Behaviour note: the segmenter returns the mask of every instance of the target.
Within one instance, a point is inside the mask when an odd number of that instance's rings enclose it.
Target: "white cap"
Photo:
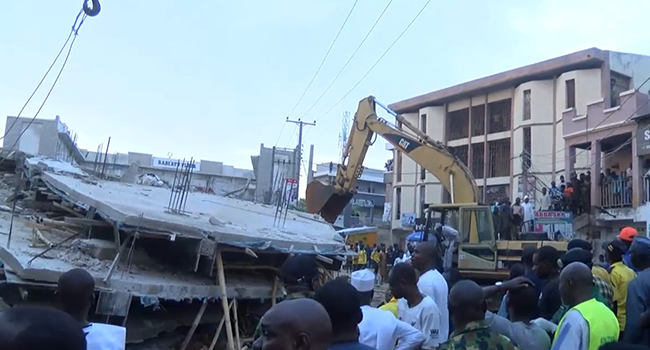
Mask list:
[[[523,200],[529,199],[528,195],[525,195],[523,199],[525,199]]]
[[[357,271],[356,271],[351,274],[351,284],[360,292],[367,292],[372,291],[374,287],[375,277],[374,273],[367,269],[362,269]]]

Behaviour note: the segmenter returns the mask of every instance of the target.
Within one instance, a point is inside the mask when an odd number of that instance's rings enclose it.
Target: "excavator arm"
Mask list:
[[[337,217],[344,209],[356,192],[356,184],[363,171],[363,164],[368,148],[372,143],[372,139],[375,134],[384,138],[396,148],[436,177],[450,194],[452,203],[478,203],[480,199],[479,192],[473,177],[468,168],[460,161],[441,143],[432,139],[411,124],[407,120],[376,101],[374,97],[370,96],[360,101],[351,126],[351,131],[345,151],[342,164],[338,167],[337,174],[333,184],[327,185],[316,180],[307,185],[306,198],[307,209],[308,213],[319,213],[327,222],[334,223]],[[405,127],[412,131],[414,135],[408,133],[398,128],[384,119],[376,115],[376,105],[378,105],[394,116]]]

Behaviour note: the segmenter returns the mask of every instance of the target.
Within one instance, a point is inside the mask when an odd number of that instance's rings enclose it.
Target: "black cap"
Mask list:
[[[585,264],[591,267],[593,257],[592,253],[586,250],[579,248],[575,248],[568,251],[559,259],[558,264],[561,268],[565,267],[571,263],[576,262],[580,262]]]
[[[626,244],[619,239],[614,239],[614,240],[608,243],[606,247],[606,252],[608,253],[612,253],[618,255],[623,255],[627,249],[627,248]]]
[[[567,246],[567,250],[571,250],[574,248],[580,248],[584,250],[591,251],[593,250],[593,247],[591,243],[585,240],[579,239],[574,239],[569,242]]]
[[[282,277],[286,283],[294,283],[307,282],[318,276],[319,272],[317,263],[315,257],[310,255],[294,255],[286,259],[281,268]]]

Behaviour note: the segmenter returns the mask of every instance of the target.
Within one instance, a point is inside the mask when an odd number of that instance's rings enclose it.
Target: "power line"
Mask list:
[[[277,145],[279,142],[281,138],[286,125],[286,123],[283,123],[280,134],[279,135],[275,143],[274,147],[277,147]]]
[[[29,128],[35,120],[46,103],[49,98],[61,75],[67,63],[71,53],[74,44],[78,35],[78,32],[88,15],[84,14],[81,19],[78,26],[76,28],[73,26],[74,37],[73,37],[62,65],[52,85],[40,106],[34,116],[27,125],[18,136],[16,140],[9,150],[9,155],[13,151],[22,136]],[[0,159],[0,165],[6,158],[8,155]],[[75,20],[75,24],[78,22]],[[78,14],[77,20],[79,16]],[[85,1],[84,4],[85,7]]]
[[[650,103],[650,98],[640,106],[629,116],[622,123],[626,123],[636,116],[638,112],[642,110],[644,107]],[[636,138],[636,133],[632,133],[634,134],[630,137],[618,148],[615,150],[617,151],[621,149],[628,143],[629,143]],[[569,160],[573,160],[591,148],[589,148],[582,150],[569,158]],[[616,130],[614,127],[609,133],[600,139],[604,139],[612,135]],[[590,163],[589,167],[594,164],[596,163]],[[650,81],[650,77],[649,79],[645,81]],[[568,147],[564,147],[563,150],[567,148]],[[616,112],[612,113],[613,114]],[[600,158],[603,159],[605,158]]]
[[[621,107],[615,111],[602,120],[595,126],[594,125],[593,130],[597,129],[601,125],[607,120],[613,116],[622,109],[622,108],[631,98],[635,96],[644,85],[650,81],[650,75],[639,87],[634,89],[634,92],[629,95],[618,107]],[[554,153],[547,154],[543,155],[536,155],[536,157],[551,157],[565,150],[568,147],[565,147]],[[628,121],[633,115],[628,118],[624,121]],[[582,154],[584,150],[579,153]],[[588,133],[584,136],[588,136]],[[576,158],[577,156],[580,154],[576,154]]]
[[[354,51],[347,61],[339,71],[335,77],[328,86],[312,105],[302,114],[301,118],[303,118],[312,110],[331,88],[352,60],[374,30],[376,26],[382,18],[393,1],[394,0],[390,0],[363,39]]]
[[[4,139],[17,123],[24,110],[39,89],[42,84],[58,60],[71,38],[75,32],[75,28],[78,20],[84,9],[81,9],[77,15],[75,21],[72,26],[69,34],[63,45],[56,56],[54,60],[51,64],[38,84],[22,107],[18,114],[13,122],[2,137],[0,137],[0,140]]]
[[[307,86],[302,93],[299,99],[288,115],[287,118],[291,116],[303,99],[305,95],[313,83],[315,79],[319,73],[328,57],[331,51],[338,39],[342,31],[346,25],[350,17],[358,2],[358,0],[355,0],[348,14],[329,47],[318,68]]]
[[[405,28],[386,50],[375,62],[370,68],[357,82],[349,91],[344,94],[342,98],[338,100],[335,104],[316,120],[320,119],[328,114],[346,98],[353,90],[357,88],[360,84],[372,71],[377,65],[386,55],[401,38],[408,30],[412,25],[419,17],[430,3],[432,0],[428,0],[424,5],[410,22]]]

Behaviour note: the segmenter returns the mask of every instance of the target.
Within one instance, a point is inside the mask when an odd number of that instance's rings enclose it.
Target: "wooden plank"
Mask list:
[[[64,221],[70,224],[72,224],[80,226],[85,225],[99,227],[112,227],[111,223],[104,221],[85,218],[80,218],[66,217],[65,216]]]
[[[226,326],[226,331],[228,342],[228,350],[235,350],[234,343],[232,326],[230,317],[230,313],[228,305],[226,284],[225,275],[221,251],[220,252],[220,247],[217,247],[217,254],[216,258],[217,266],[218,283],[220,288],[221,298]]]
[[[195,318],[189,331],[184,340],[180,349],[181,350],[186,350],[187,347],[200,322],[208,304],[208,300],[209,299],[205,298],[201,307]]]
[[[235,334],[236,346],[237,344],[236,350],[242,349],[241,348],[240,335],[239,331],[238,316],[238,303],[236,298],[233,298],[234,303],[233,305],[234,325]]]
[[[75,217],[83,218],[84,216],[83,214],[76,211],[72,209],[57,202],[52,202],[52,205],[57,208],[61,209],[71,214],[77,216]]]
[[[222,329],[225,323],[225,317],[222,317],[222,318],[218,326],[210,346],[208,350],[213,350],[215,347]],[[230,307],[231,309],[234,304],[234,298],[229,305],[228,310],[229,313],[230,311]]]

